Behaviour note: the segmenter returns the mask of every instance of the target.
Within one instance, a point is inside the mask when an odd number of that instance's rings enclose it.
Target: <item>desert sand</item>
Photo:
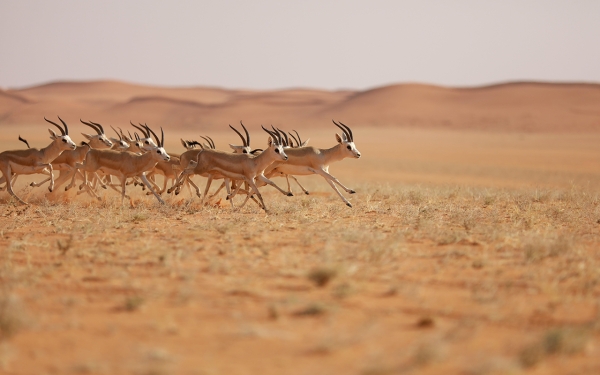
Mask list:
[[[203,207],[186,192],[165,198],[165,207],[132,186],[133,205],[120,206],[120,197],[113,191],[101,191],[101,203],[87,196],[26,187],[43,176],[23,176],[17,184],[17,192],[32,204],[21,206],[0,192],[0,373],[15,374],[404,374],[585,374],[600,373],[600,253],[600,199],[600,85],[587,84],[511,83],[478,88],[447,88],[412,84],[391,86],[360,92],[293,89],[268,92],[206,88],[157,88],[114,82],[60,83],[0,92],[0,149],[21,148],[17,135],[25,136],[35,148],[49,143],[44,117],[60,116],[68,122],[74,141],[82,141],[80,118],[129,129],[129,120],[164,127],[167,152],[183,152],[179,139],[210,135],[221,150],[240,140],[227,126],[243,120],[251,131],[253,147],[265,147],[268,136],[259,129],[261,124],[297,129],[314,147],[332,147],[336,141],[332,117],[352,127],[362,159],[347,159],[331,166],[330,172],[358,193],[349,196],[354,207],[347,208],[320,176],[298,177],[311,193],[305,196],[292,184],[295,197],[285,197],[271,188],[263,188],[269,214],[250,204],[235,212],[223,198]],[[285,179],[273,180],[285,188]]]

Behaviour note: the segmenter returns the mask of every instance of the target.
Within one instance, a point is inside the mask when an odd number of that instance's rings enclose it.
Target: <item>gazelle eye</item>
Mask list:
[[[61,140],[65,143],[67,143],[66,139]]]
[[[160,150],[157,150],[157,153],[160,154]]]
[[[247,150],[243,150],[243,153],[248,153]]]
[[[279,153],[279,149],[276,148],[275,151],[277,153]]]
[[[348,145],[347,148],[349,150],[351,150],[351,146]]]

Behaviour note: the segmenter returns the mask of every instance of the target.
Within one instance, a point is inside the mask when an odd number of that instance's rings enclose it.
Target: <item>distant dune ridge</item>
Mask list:
[[[59,115],[68,121],[76,121],[80,118],[91,119],[108,125],[125,126],[131,121],[178,129],[191,128],[214,129],[242,120],[252,129],[257,129],[260,124],[304,128],[330,125],[331,118],[335,118],[354,126],[396,126],[426,128],[465,129],[503,131],[600,131],[600,84],[518,82],[471,88],[451,88],[419,84],[396,84],[364,91],[332,91],[305,89],[294,89],[267,91],[249,90],[232,90],[204,87],[174,88],[146,86],[112,81],[94,81],[90,82],[56,82],[28,88],[12,90],[0,90],[0,126],[39,124],[45,116]]]

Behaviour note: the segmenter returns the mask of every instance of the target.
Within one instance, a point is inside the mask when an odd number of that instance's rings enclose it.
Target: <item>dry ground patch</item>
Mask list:
[[[225,204],[201,208],[196,200],[169,197],[167,206],[159,207],[153,199],[137,195],[135,208],[121,207],[115,195],[101,203],[86,199],[64,202],[32,197],[33,205],[23,207],[6,200],[0,207],[0,372],[12,374],[70,373],[197,374],[336,374],[449,373],[472,374],[513,373],[555,374],[600,372],[599,330],[600,258],[597,249],[600,237],[600,195],[585,189],[511,189],[479,187],[359,183],[350,210],[321,182],[308,182],[309,190],[320,194],[288,198],[266,191],[267,215],[253,205],[233,213]]]

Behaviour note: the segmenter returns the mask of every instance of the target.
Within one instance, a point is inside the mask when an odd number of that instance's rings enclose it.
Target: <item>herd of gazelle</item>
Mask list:
[[[97,187],[117,189],[119,185],[122,201],[126,198],[126,186],[131,182],[142,184],[164,205],[161,194],[165,192],[179,194],[182,186],[193,186],[204,204],[213,179],[224,181],[214,195],[225,186],[228,198],[233,209],[233,197],[241,192],[247,196],[240,208],[251,198],[263,209],[267,210],[258,187],[270,185],[285,195],[292,196],[289,177],[297,183],[305,194],[309,194],[293,175],[321,175],[348,206],[353,207],[338,189],[337,185],[352,195],[355,191],[344,186],[339,180],[329,173],[329,164],[347,158],[360,158],[361,154],[355,147],[352,130],[341,122],[332,121],[342,132],[341,136],[336,133],[337,144],[333,147],[326,149],[307,146],[308,140],[302,141],[298,133],[287,133],[273,126],[271,130],[261,127],[269,136],[267,149],[251,149],[250,136],[244,124],[240,122],[246,136],[230,125],[242,140],[242,145],[230,145],[233,153],[216,150],[214,142],[210,137],[202,137],[207,143],[180,140],[187,151],[180,155],[168,154],[164,148],[164,133],[161,127],[161,138],[146,124],[130,124],[142,134],[134,133],[135,137],[113,128],[118,138],[107,138],[101,124],[79,120],[85,125],[93,129],[96,134],[83,134],[87,141],[78,146],[70,139],[68,125],[58,116],[63,126],[44,118],[48,122],[60,130],[60,135],[49,129],[52,142],[43,149],[30,148],[26,140],[18,136],[27,145],[27,149],[0,152],[1,190],[5,189],[21,203],[28,204],[14,193],[13,185],[18,175],[27,174],[43,174],[49,176],[44,180],[30,185],[36,187],[48,182],[50,193],[70,180],[65,190],[72,188],[80,178],[79,193],[85,192],[99,199],[96,191]],[[194,174],[208,177],[203,195],[191,179]],[[287,190],[283,190],[269,179],[280,176],[287,178]],[[164,183],[162,189],[155,183],[154,175],[163,175]],[[166,189],[168,180],[173,182],[171,188]],[[52,171],[60,171],[56,180]],[[119,180],[119,184],[113,183],[113,177]]]

